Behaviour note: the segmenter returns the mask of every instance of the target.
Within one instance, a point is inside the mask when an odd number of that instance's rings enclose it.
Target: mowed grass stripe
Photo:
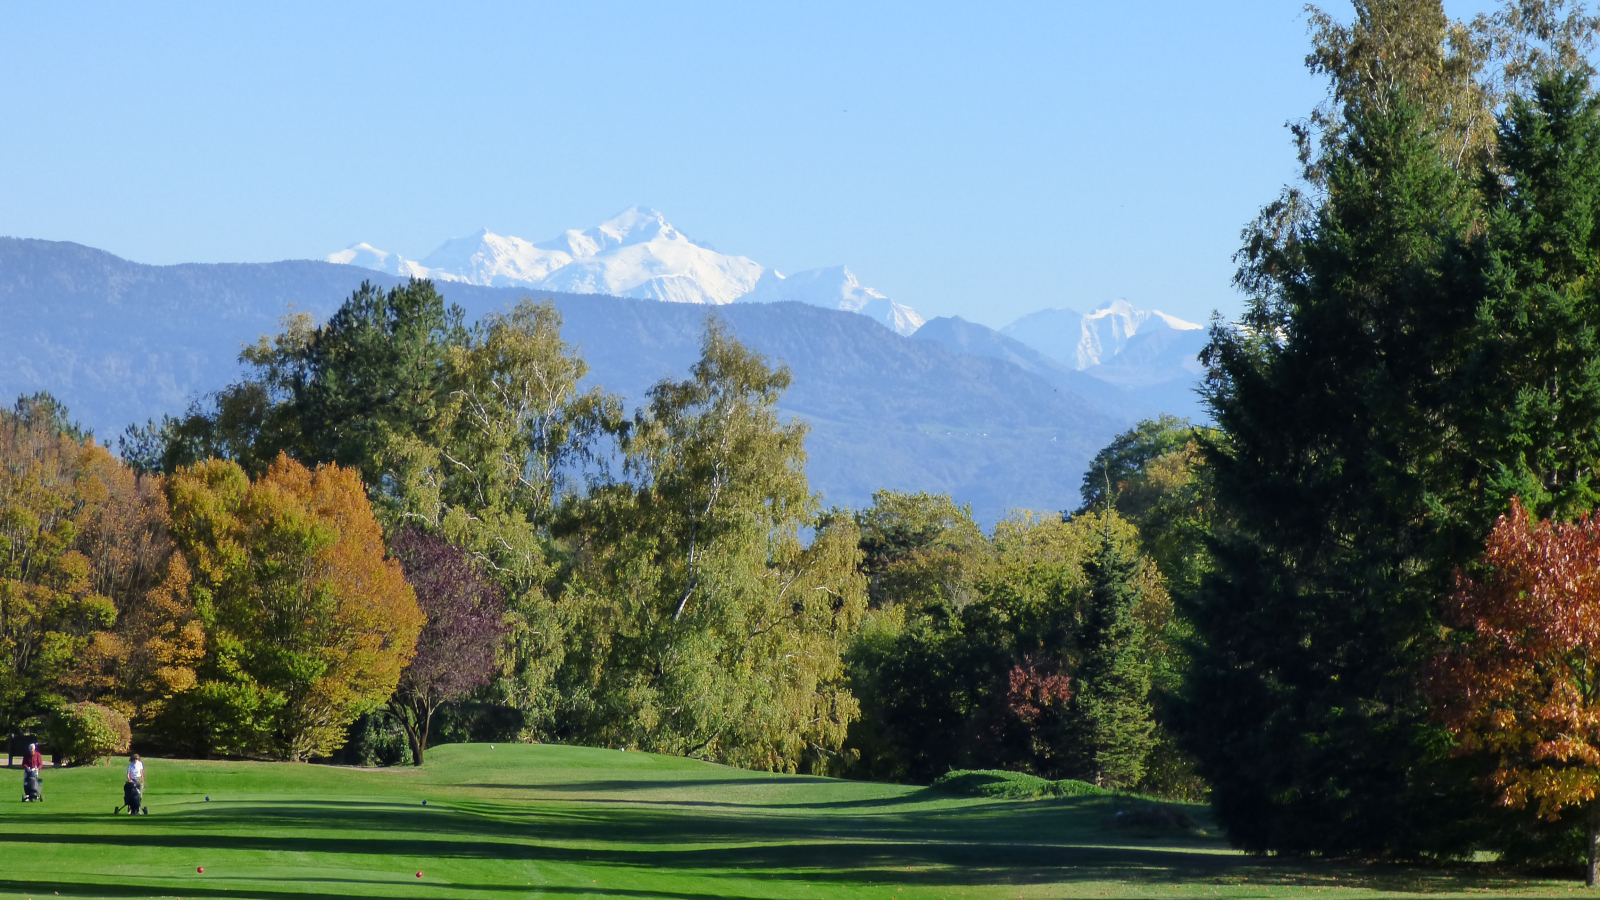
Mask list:
[[[1571,882],[1528,880],[1479,868],[1427,869],[1268,862],[1236,854],[1214,835],[1144,836],[1105,828],[1115,798],[1087,797],[1024,802],[954,797],[921,788],[749,772],[672,757],[584,748],[519,745],[454,745],[436,748],[423,769],[365,770],[295,764],[150,760],[147,817],[112,816],[123,778],[120,765],[45,772],[45,804],[0,803],[0,897],[340,898],[662,897],[688,900],[790,898],[1229,897],[1427,892],[1567,895]]]

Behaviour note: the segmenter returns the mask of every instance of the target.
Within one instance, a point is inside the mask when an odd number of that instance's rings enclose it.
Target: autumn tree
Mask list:
[[[1514,499],[1510,511],[1495,524],[1478,569],[1460,572],[1443,617],[1452,629],[1448,649],[1434,664],[1430,686],[1461,754],[1480,754],[1495,762],[1491,782],[1501,804],[1518,809],[1533,802],[1541,816],[1554,819],[1566,808],[1582,810],[1588,830],[1587,885],[1600,884],[1600,670],[1594,662],[1600,658],[1600,521],[1586,515],[1572,522],[1537,521]]]
[[[44,394],[21,399],[13,411],[0,411],[0,656],[0,724],[12,725],[66,702],[95,700],[138,722],[148,722],[171,698],[193,684],[193,664],[204,641],[188,599],[188,570],[167,534],[167,506],[160,477],[138,476],[69,422],[65,409]]]
[[[169,481],[174,536],[193,573],[192,591],[208,640],[195,687],[183,693],[161,722],[164,732],[197,752],[260,755],[298,760],[331,752],[342,743],[348,723],[392,696],[404,665],[411,659],[423,617],[398,562],[386,558],[382,535],[357,472],[331,464],[312,470],[282,455],[254,482],[235,462],[214,459],[177,471]]]
[[[391,552],[400,562],[426,620],[417,639],[416,654],[402,672],[390,706],[405,729],[415,764],[421,766],[428,744],[432,717],[441,705],[461,699],[491,682],[496,672],[507,626],[503,591],[465,551],[436,536],[406,528],[391,542]]]

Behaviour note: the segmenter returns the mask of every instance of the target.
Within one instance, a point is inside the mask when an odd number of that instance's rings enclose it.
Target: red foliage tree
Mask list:
[[[407,528],[392,543],[391,552],[398,559],[427,619],[417,640],[416,655],[401,676],[392,706],[406,731],[415,764],[421,766],[427,748],[432,716],[442,704],[460,699],[491,681],[498,653],[507,630],[505,598],[501,588],[484,574],[481,568],[466,551],[438,537]]]
[[[1449,649],[1436,661],[1430,685],[1462,753],[1485,753],[1499,762],[1491,778],[1502,804],[1518,808],[1535,801],[1540,814],[1553,819],[1569,807],[1585,811],[1589,830],[1587,882],[1592,887],[1600,880],[1600,522],[1588,516],[1571,523],[1535,522],[1515,499],[1509,513],[1499,519],[1487,542],[1481,577],[1458,573],[1456,587],[1446,604],[1445,621],[1452,629]]]

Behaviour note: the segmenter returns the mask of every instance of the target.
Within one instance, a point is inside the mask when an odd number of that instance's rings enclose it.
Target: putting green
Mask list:
[[[147,760],[149,817],[112,816],[121,795],[121,765],[45,771],[43,804],[21,804],[21,770],[12,769],[12,795],[0,803],[0,897],[348,898],[779,898],[1028,898],[1098,896],[1220,897],[1500,890],[1512,894],[1569,894],[1572,882],[1535,881],[1483,871],[1275,864],[1236,854],[1205,831],[1162,838],[1105,826],[1118,801],[1100,796],[1026,802],[949,797],[926,789],[748,772],[671,757],[559,746],[455,745],[434,749],[424,769],[357,770],[314,765]]]

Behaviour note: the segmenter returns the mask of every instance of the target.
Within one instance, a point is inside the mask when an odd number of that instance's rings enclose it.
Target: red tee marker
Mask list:
[[[205,870],[203,866],[199,866],[201,867],[197,867],[197,873],[199,873],[203,874]]]
[[[422,878],[423,876],[423,872],[419,870],[416,874],[417,879],[418,878]]]

